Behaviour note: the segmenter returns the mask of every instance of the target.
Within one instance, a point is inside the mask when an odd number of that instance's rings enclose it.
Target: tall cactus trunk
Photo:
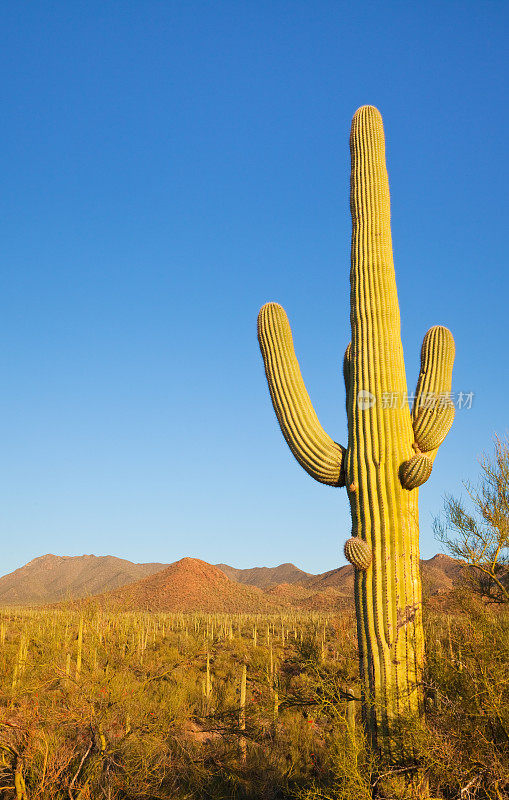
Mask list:
[[[273,406],[286,442],[301,465],[317,481],[333,486],[346,486],[352,515],[352,537],[345,543],[345,555],[355,568],[355,594],[364,722],[374,747],[394,761],[411,753],[411,743],[405,738],[403,721],[422,717],[421,678],[424,653],[419,565],[418,514],[418,487],[429,478],[436,453],[452,424],[454,412],[450,397],[454,344],[450,331],[437,325],[425,335],[421,352],[421,367],[413,408],[409,409],[390,228],[390,203],[382,119],[376,108],[364,106],[354,114],[350,138],[352,239],[351,254],[351,341],[345,352],[344,369],[348,423],[348,448],[335,443],[321,427],[303,382],[293,347],[291,331],[285,312],[278,304],[268,303],[261,309],[258,321],[258,335]]]
[[[352,338],[349,356],[347,407],[349,436],[345,468],[345,480],[351,508],[353,537],[359,537],[368,544],[372,555],[370,569],[355,571],[355,595],[361,674],[365,698],[364,713],[369,733],[386,748],[392,746],[392,727],[399,716],[419,713],[419,687],[423,658],[423,638],[419,565],[418,488],[411,492],[402,487],[399,477],[400,465],[414,455],[414,435],[407,400],[407,387],[400,331],[400,317],[392,253],[389,188],[385,160],[382,119],[374,109],[366,107],[359,110],[353,120],[350,143],[352,164],[351,179],[352,246],[351,251],[351,320]],[[388,407],[387,397],[397,397],[396,408]]]

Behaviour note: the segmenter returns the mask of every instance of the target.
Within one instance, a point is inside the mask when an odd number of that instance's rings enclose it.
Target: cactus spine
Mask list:
[[[400,318],[392,253],[389,186],[385,162],[385,143],[381,114],[372,106],[364,106],[355,113],[350,136],[352,241],[351,250],[351,342],[347,347],[343,365],[348,423],[348,448],[335,443],[322,429],[305,388],[294,352],[290,327],[285,312],[278,304],[268,303],[259,311],[258,335],[273,406],[283,434],[297,460],[317,481],[334,486],[346,485],[352,514],[352,536],[345,545],[345,554],[355,567],[355,593],[361,677],[363,688],[363,717],[373,744],[391,757],[400,757],[405,750],[398,723],[407,716],[420,717],[422,710],[420,687],[424,650],[421,610],[418,528],[418,487],[429,478],[437,450],[451,426],[454,410],[449,398],[455,345],[448,329],[436,326],[425,335],[421,355],[421,367],[413,410],[408,408],[406,378],[400,331]]]

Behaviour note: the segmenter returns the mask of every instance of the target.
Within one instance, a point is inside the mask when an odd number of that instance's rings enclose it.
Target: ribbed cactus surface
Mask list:
[[[413,408],[409,409],[391,238],[389,185],[385,162],[385,142],[381,114],[372,106],[363,106],[354,115],[350,136],[352,241],[351,250],[351,341],[346,350],[343,365],[348,423],[348,448],[336,443],[321,427],[304,385],[294,350],[290,327],[284,310],[275,303],[266,304],[259,313],[258,335],[273,406],[284,436],[299,463],[318,481],[334,486],[346,486],[352,515],[352,535],[345,545],[345,555],[356,568],[355,590],[364,720],[375,746],[399,758],[405,747],[399,724],[406,717],[422,714],[420,683],[424,651],[421,610],[418,527],[418,487],[429,478],[437,450],[452,424],[454,409],[449,399],[454,355],[453,337],[445,327],[434,327],[425,335],[421,353],[421,367]]]

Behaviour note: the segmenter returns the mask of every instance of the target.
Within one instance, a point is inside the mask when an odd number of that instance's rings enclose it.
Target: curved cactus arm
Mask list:
[[[425,335],[421,351],[421,366],[412,413],[412,422],[414,433],[414,449],[416,454],[400,466],[400,477],[404,488],[411,489],[421,485],[429,478],[438,449],[446,437],[453,423],[455,410],[450,396],[455,350],[454,340],[450,331],[444,326],[434,326]]]
[[[412,411],[414,429],[418,418],[422,411],[430,406],[439,409],[453,405],[450,399],[453,367],[455,355],[455,345],[453,336],[449,329],[443,326],[432,326],[424,337],[421,352],[421,367],[417,385],[414,405]]]
[[[344,448],[332,440],[320,424],[304,384],[298,362],[294,351],[292,334],[286,313],[280,305],[275,303],[267,303],[261,309],[258,318],[258,337],[273,406],[282,432],[294,456],[304,469],[319,482],[333,486],[344,486],[343,472]]]

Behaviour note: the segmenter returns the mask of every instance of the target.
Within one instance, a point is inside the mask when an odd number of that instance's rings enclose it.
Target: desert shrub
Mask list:
[[[427,726],[421,737],[421,759],[432,779],[434,786],[447,798],[476,798],[498,800],[509,795],[509,613],[491,611],[474,602],[465,594],[463,598],[465,613],[450,618],[431,613],[427,621],[427,658],[425,678],[427,697]]]
[[[473,592],[492,602],[509,604],[509,439],[494,438],[494,456],[484,454],[480,460],[481,469],[478,484],[464,483],[468,499],[466,504],[460,499],[450,496],[446,497],[442,514],[434,520],[435,535],[463,567],[463,578]]]
[[[365,743],[360,716],[356,639],[352,616],[346,613],[334,618],[303,614],[280,618],[105,613],[93,608],[67,610],[5,610],[0,616],[0,790],[4,798],[22,797],[55,800],[82,800],[103,797],[113,800],[169,799],[252,800],[343,800],[403,796],[407,775],[373,757]],[[426,610],[427,657],[425,679],[427,726],[411,734],[417,743],[416,762],[434,797],[488,800],[500,800],[509,794],[509,624],[507,614],[487,608],[463,595],[455,604],[462,612],[439,613],[431,607]],[[248,664],[244,728],[240,723],[240,681],[243,664]],[[209,653],[209,697],[204,696]]]

